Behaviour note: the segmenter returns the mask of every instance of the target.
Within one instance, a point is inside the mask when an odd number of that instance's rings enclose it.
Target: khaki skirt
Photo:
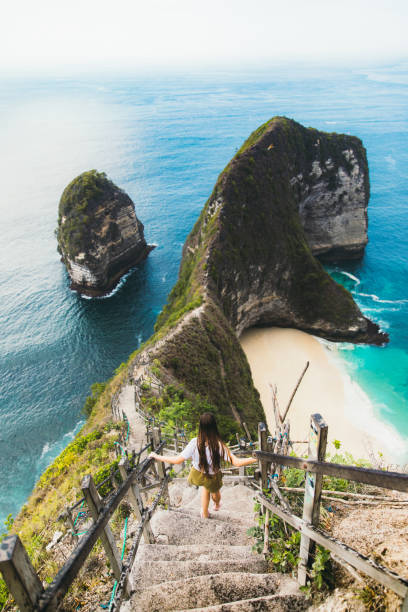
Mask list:
[[[212,493],[216,493],[221,488],[223,484],[222,479],[222,472],[220,471],[213,475],[207,475],[199,471],[192,467],[189,474],[188,479],[188,484],[198,486],[204,486],[208,491]]]

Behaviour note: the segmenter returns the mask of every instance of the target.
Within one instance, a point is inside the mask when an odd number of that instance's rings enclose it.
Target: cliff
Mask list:
[[[143,231],[144,227],[136,216],[133,202],[125,192],[120,189],[102,173],[92,170],[77,176],[65,189],[60,200],[57,234],[58,248],[71,280],[71,289],[88,296],[101,296],[110,292],[116,285],[122,276],[138,263],[145,258],[153,247],[146,244]]]
[[[328,134],[305,128],[286,118],[276,117],[254,132],[221,174],[199,220],[187,240],[184,248],[179,280],[169,297],[169,302],[158,319],[158,327],[180,306],[180,293],[191,296],[195,287],[203,286],[205,291],[219,306],[237,335],[254,325],[271,325],[298,328],[332,340],[381,343],[388,339],[377,326],[364,317],[349,292],[332,280],[312,252],[324,253],[326,257],[338,257],[342,252],[348,259],[351,251],[362,254],[366,241],[366,205],[369,193],[367,163],[363,146],[357,138],[342,135]],[[351,239],[338,229],[350,225],[350,217],[354,219]],[[328,214],[317,221],[324,206]],[[189,292],[184,289],[188,282],[192,286]]]

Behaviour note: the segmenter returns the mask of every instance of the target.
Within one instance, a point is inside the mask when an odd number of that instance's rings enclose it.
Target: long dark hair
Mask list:
[[[216,472],[220,470],[221,455],[226,447],[219,434],[215,417],[212,413],[208,412],[200,416],[198,437],[197,440],[197,446],[199,454],[199,467],[207,476],[209,473],[209,467],[206,452],[206,446],[209,448],[213,471]]]

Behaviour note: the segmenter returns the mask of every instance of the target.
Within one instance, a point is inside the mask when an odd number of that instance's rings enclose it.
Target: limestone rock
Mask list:
[[[333,281],[312,253],[321,254],[327,258],[362,255],[367,238],[368,171],[364,148],[358,139],[350,136],[329,134],[306,128],[289,119],[276,117],[254,132],[221,174],[199,221],[187,240],[183,253],[186,263],[205,245],[207,256],[205,260],[207,293],[217,298],[222,310],[237,334],[254,325],[269,325],[298,328],[333,340],[382,343],[387,339],[377,326],[364,317],[349,292]]]
[[[133,202],[126,193],[119,188],[102,173],[92,170],[77,176],[65,189],[60,200],[57,234],[58,247],[71,280],[71,289],[88,296],[101,296],[110,292],[116,285],[122,276],[138,263],[143,260],[154,247],[146,244],[143,231],[144,227],[136,216]]]
[[[362,258],[367,241],[367,211],[369,196],[368,164],[365,150],[360,140],[351,136],[327,134],[319,133],[318,139],[314,133],[302,128],[302,134],[308,148],[313,154],[301,170],[289,180],[298,204],[299,214],[308,242],[313,254],[326,261],[333,261]]]

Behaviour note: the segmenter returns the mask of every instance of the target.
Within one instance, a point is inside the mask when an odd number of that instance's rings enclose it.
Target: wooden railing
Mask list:
[[[322,475],[335,477],[402,492],[408,492],[408,475],[400,473],[325,462],[325,456],[327,437],[327,426],[319,414],[313,414],[311,419],[308,455],[306,459],[268,451],[266,427],[263,423],[259,427],[259,450],[253,453],[260,461],[261,473],[261,491],[255,495],[265,516],[265,540],[268,536],[269,512],[273,513],[301,533],[300,558],[298,569],[298,580],[301,585],[305,585],[311,559],[311,551],[313,542],[326,548],[334,555],[357,570],[366,574],[384,586],[398,594],[403,600],[402,611],[408,612],[408,581],[394,572],[384,567],[319,529],[321,493],[322,494]],[[302,519],[293,513],[283,493],[274,478],[277,474],[277,467],[281,468],[285,466],[305,470],[305,483],[303,513]],[[271,500],[265,495],[266,490],[271,490]],[[274,503],[272,499],[278,498],[279,503]],[[284,487],[286,494],[291,488]]]
[[[115,598],[110,609],[119,609],[120,599],[126,592],[127,578],[131,564],[129,556],[123,564],[108,522],[120,503],[127,496],[139,524],[136,537],[131,549],[132,560],[135,556],[142,534],[148,543],[154,543],[154,538],[149,525],[152,515],[161,499],[168,497],[168,471],[161,462],[155,469],[155,462],[147,457],[137,466],[130,469],[127,457],[123,456],[118,466],[122,477],[122,482],[105,504],[101,499],[91,475],[84,477],[81,486],[88,512],[92,516],[93,524],[82,537],[62,568],[48,587],[44,589],[40,579],[32,565],[21,541],[17,535],[8,536],[2,542],[0,548],[0,571],[21,612],[37,611],[42,612],[56,610],[91,552],[96,542],[100,538],[118,584]],[[156,498],[149,508],[144,508],[141,493],[144,487],[140,485],[150,469],[154,470],[157,479],[148,489],[160,487]],[[154,450],[159,453],[163,451],[165,442],[160,440],[160,428],[154,428],[152,433]]]

